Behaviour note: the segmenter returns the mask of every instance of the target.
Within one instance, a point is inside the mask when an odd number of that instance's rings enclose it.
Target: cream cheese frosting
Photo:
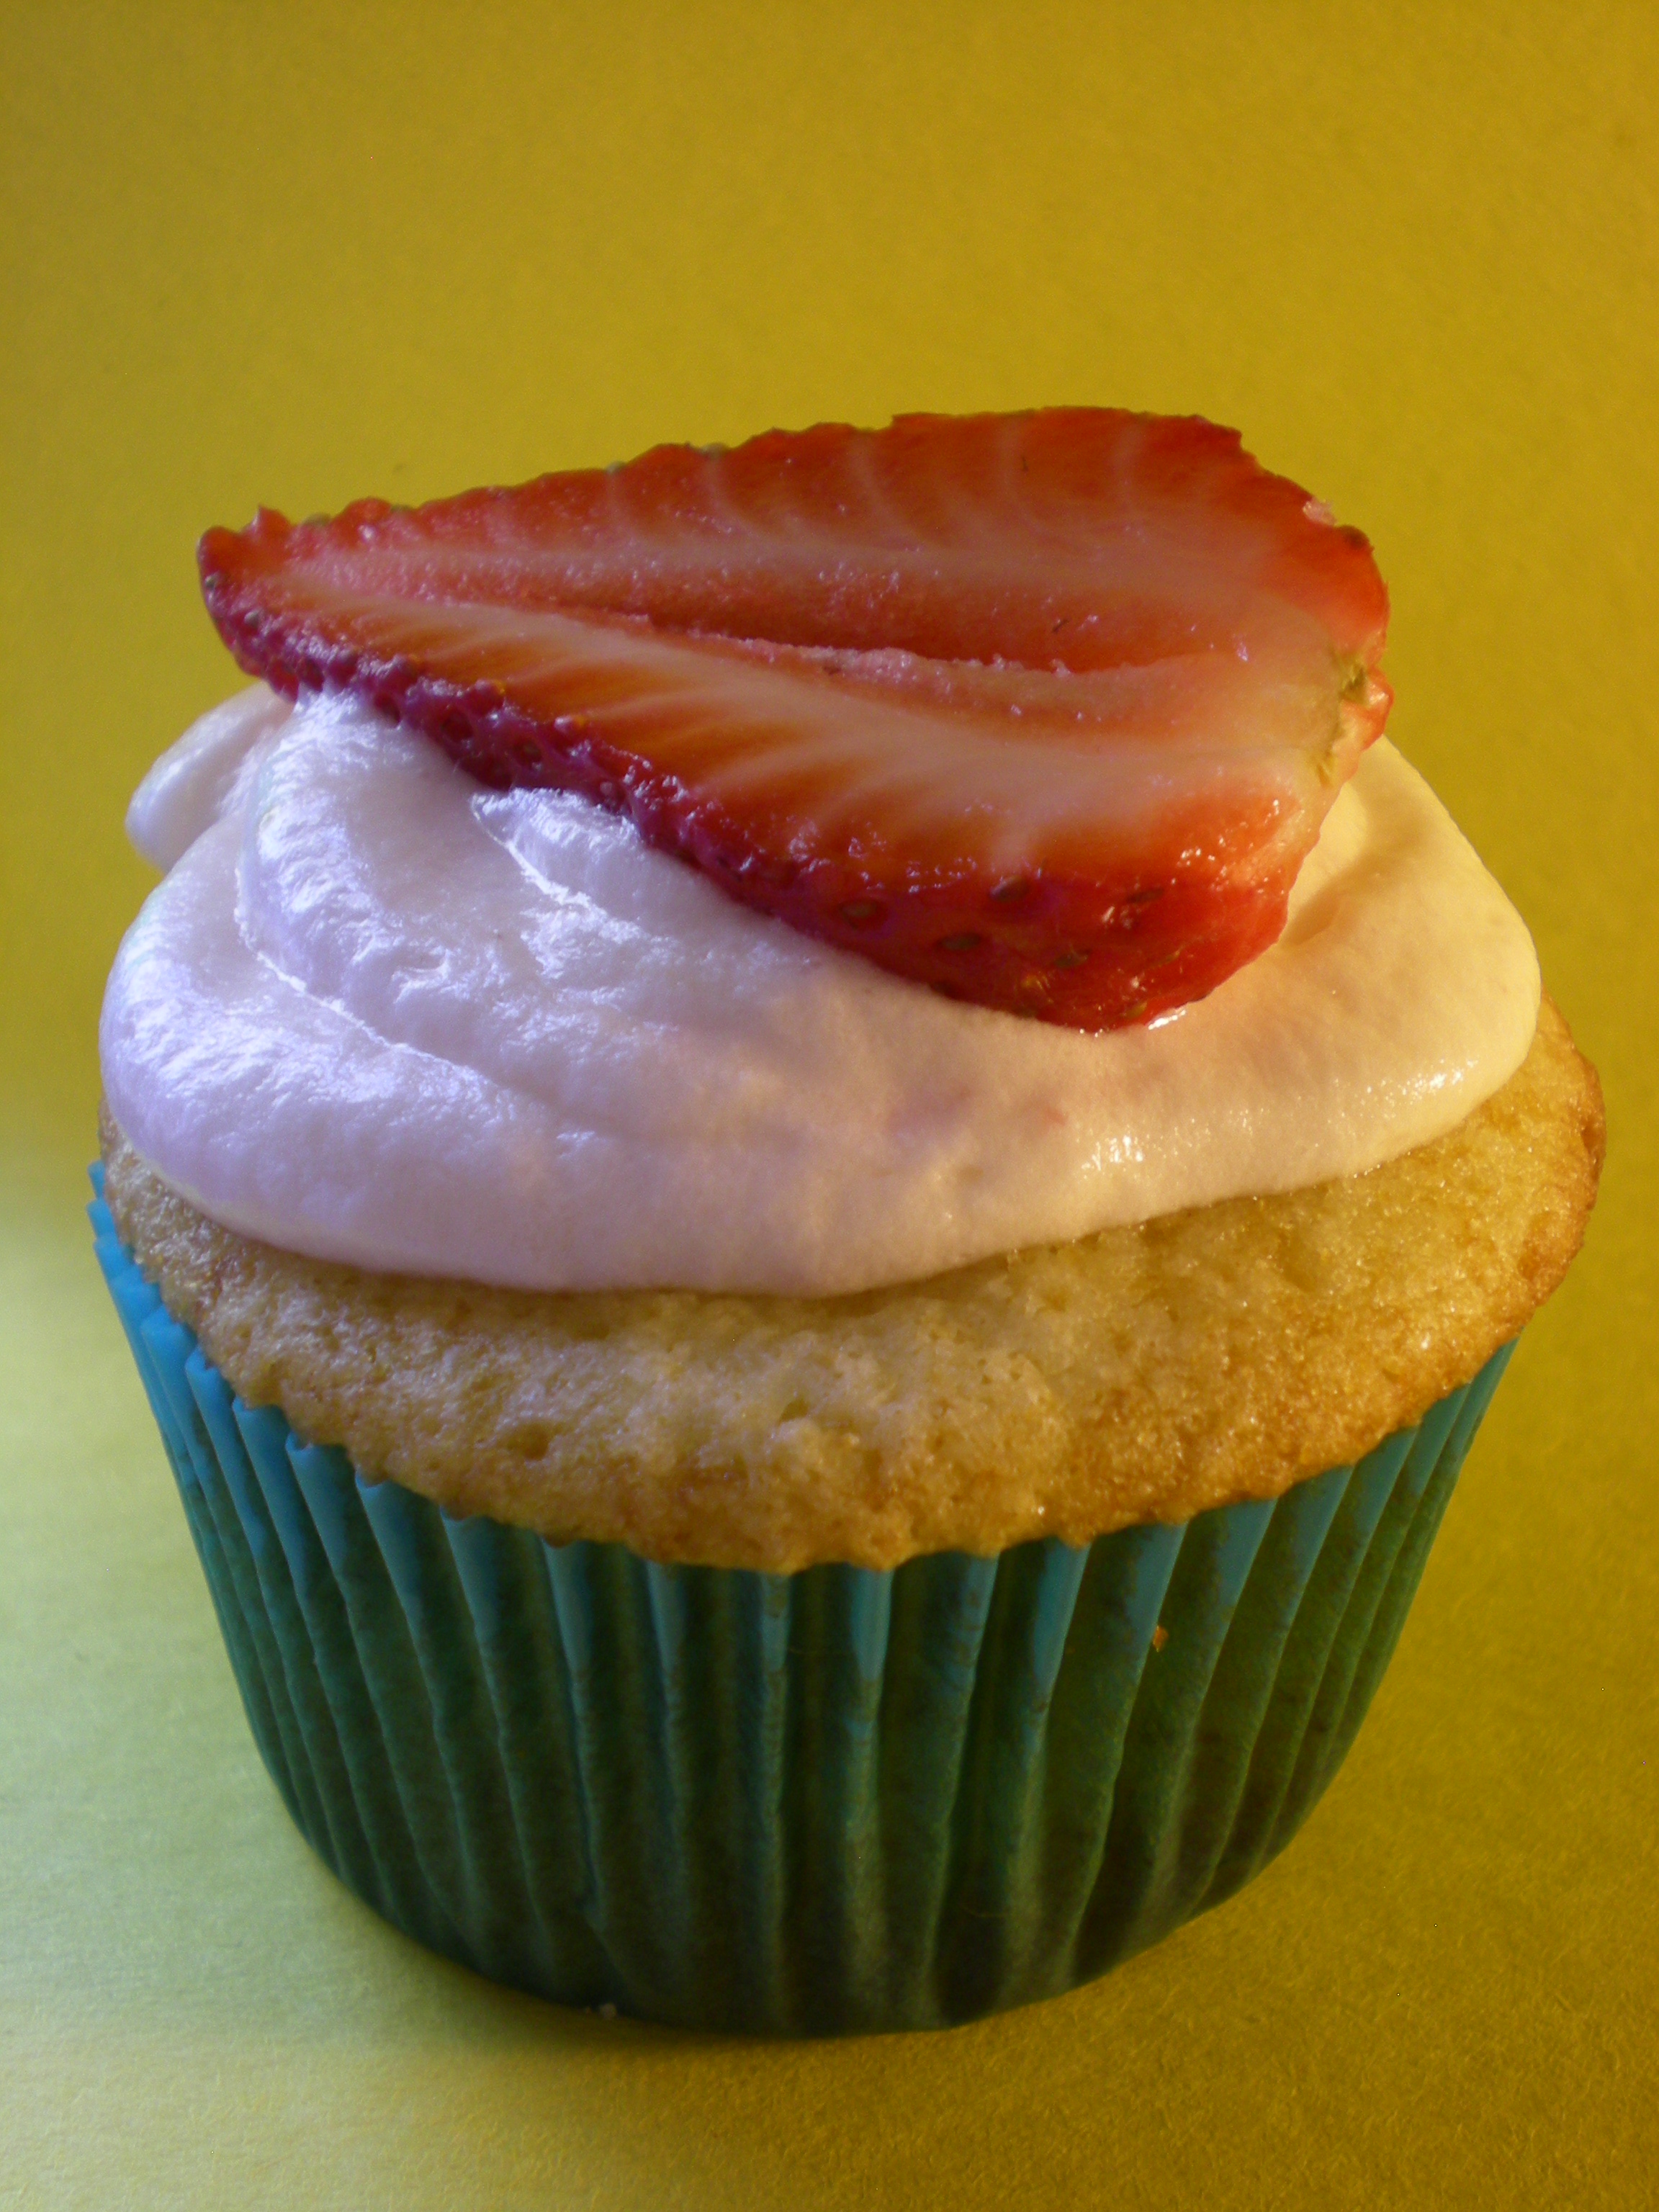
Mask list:
[[[1364,755],[1300,873],[1280,940],[1202,1000],[1148,1026],[1091,1036],[945,1000],[748,910],[584,799],[543,790],[489,791],[450,765],[434,746],[345,697],[307,697],[294,710],[259,685],[205,717],[149,772],[128,815],[133,842],[166,874],[122,944],[106,996],[100,1042],[107,1101],[133,1147],[199,1210],[241,1233],[325,1261],[537,1290],[678,1287],[826,1296],[921,1278],[981,1258],[1244,1194],[1284,1190],[1368,1170],[1453,1127],[1519,1067],[1536,1029],[1540,975],[1527,928],[1425,784],[1385,739]]]

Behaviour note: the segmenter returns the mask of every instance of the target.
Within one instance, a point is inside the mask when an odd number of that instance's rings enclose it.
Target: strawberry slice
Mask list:
[[[1377,671],[1388,601],[1364,538],[1243,453],[1237,434],[1200,421],[1070,409],[1009,416],[908,417],[873,434],[837,426],[763,435],[732,451],[662,447],[611,471],[579,471],[404,510],[373,501],[298,526],[264,509],[246,532],[210,531],[199,555],[208,608],[240,665],[284,692],[348,687],[426,732],[483,782],[570,787],[631,817],[647,841],[690,860],[732,897],[910,979],[987,1006],[1095,1030],[1148,1018],[1203,995],[1278,936],[1291,883],[1340,786],[1384,723],[1391,695]]]

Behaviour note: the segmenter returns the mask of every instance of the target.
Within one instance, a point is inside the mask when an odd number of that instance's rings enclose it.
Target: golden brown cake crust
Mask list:
[[[1301,1476],[1355,1459],[1474,1374],[1553,1291],[1581,1243],[1600,1174],[1604,1126],[1597,1079],[1547,997],[1533,1047],[1517,1074],[1451,1133],[1369,1173],[1271,1197],[1236,1200],[980,1263],[922,1282],[826,1300],[661,1291],[539,1294],[362,1273],[262,1246],[212,1222],[180,1198],[106,1122],[106,1198],[140,1263],[246,1401],[276,1404],[308,1438],[342,1445],[366,1476],[391,1477],[459,1512],[484,1512],[550,1537],[621,1540],[649,1558],[788,1571],[830,1559],[880,1567],[941,1548],[988,1554],[1040,1534],[1079,1543],[1118,1527],[1280,1492]]]

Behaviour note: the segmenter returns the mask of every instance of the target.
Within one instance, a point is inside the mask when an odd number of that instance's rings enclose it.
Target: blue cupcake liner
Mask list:
[[[1079,1986],[1233,1893],[1288,1842],[1336,1771],[1388,1663],[1457,1473],[1511,1349],[1358,1462],[1302,1481],[1279,1498],[1121,1530],[1080,1548],[1039,1540],[988,1559],[942,1553],[885,1571],[825,1565],[790,1575],[652,1564],[611,1543],[554,1544],[482,1516],[459,1519],[392,1481],[365,1482],[339,1449],[306,1443],[276,1408],[246,1407],[143,1276],[100,1200],[90,1208],[99,1256],[166,1444],[257,1746],[295,1821],[328,1865],[368,1904],[418,1941],[500,1981],[553,1999],[692,2027],[806,2035],[951,2025]]]

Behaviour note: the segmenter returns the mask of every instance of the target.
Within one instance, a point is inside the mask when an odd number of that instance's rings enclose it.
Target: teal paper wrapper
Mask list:
[[[945,2026],[1074,1988],[1231,1894],[1285,1846],[1335,1773],[1389,1658],[1461,1464],[1510,1352],[1357,1463],[1302,1481],[1279,1498],[1122,1530],[1080,1548],[1034,1540],[991,1559],[938,1553],[885,1571],[826,1565],[791,1575],[649,1564],[615,1544],[555,1544],[480,1516],[459,1520],[393,1482],[365,1483],[339,1450],[303,1443],[277,1409],[246,1407],[137,1268],[100,1200],[90,1208],[99,1256],[162,1434],[259,1753],[296,1824],[329,1866],[366,1902],[416,1939],[501,1981],[552,1999],[692,2027],[806,2035]]]

